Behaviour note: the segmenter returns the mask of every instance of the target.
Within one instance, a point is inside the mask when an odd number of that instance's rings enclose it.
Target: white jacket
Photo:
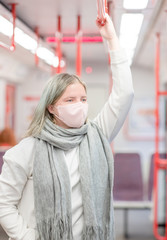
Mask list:
[[[4,163],[1,175],[0,176],[0,223],[10,238],[12,240],[35,240],[36,229],[36,224],[34,210],[33,178],[33,169],[34,153],[33,149],[35,140],[31,136],[22,140],[19,144],[7,151],[4,157]],[[120,129],[126,117],[132,102],[133,96],[133,90],[131,74],[126,56],[122,50],[120,51],[114,51],[110,52],[111,58],[111,65],[113,84],[112,93],[101,111],[94,120],[109,140],[112,141]],[[75,182],[78,177],[76,190],[72,189],[72,197],[73,207],[72,205],[73,229],[74,239],[79,240],[83,226],[82,201],[82,196],[80,196],[80,208],[78,206],[79,202],[75,201],[80,193],[79,178],[78,172],[76,167],[79,162],[77,151],[72,151],[67,154],[67,162],[72,186],[76,184]],[[75,163],[70,160],[70,155],[72,159],[76,159]]]

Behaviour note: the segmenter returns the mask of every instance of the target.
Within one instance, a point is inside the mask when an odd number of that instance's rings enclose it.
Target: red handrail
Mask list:
[[[99,43],[103,42],[103,40],[101,36],[80,36],[80,39],[82,43]],[[74,43],[78,40],[77,39],[76,37],[68,36],[64,36],[66,37],[62,37],[62,39],[61,39],[63,43]],[[54,37],[47,37],[46,40],[46,42],[50,43],[57,42],[58,40],[58,38]]]
[[[58,39],[57,44],[57,50],[58,62],[57,73],[61,73],[61,60],[62,56],[61,45],[61,16],[58,16],[58,29],[57,34],[58,38],[56,39]]]
[[[37,40],[37,45],[35,53],[35,63],[37,67],[39,63],[39,58],[37,54],[38,49],[39,45],[39,29],[37,26],[35,29],[35,32]]]
[[[159,89],[159,84],[160,80],[159,76],[160,66],[160,35],[158,32],[156,36],[157,38],[156,50],[155,69],[155,73],[156,87],[155,85],[156,93],[156,103],[155,116],[156,120],[155,127],[155,148],[154,167],[154,224],[153,228],[155,237],[157,240],[167,240],[167,213],[166,216],[165,231],[165,235],[163,236],[159,234],[158,229],[158,172],[161,168],[162,169],[166,170],[166,175],[167,173],[167,159],[162,159],[160,158],[159,149],[159,105],[159,99],[160,95],[167,95],[167,92],[161,92]],[[167,178],[166,180],[166,196],[167,194]],[[167,195],[166,197],[166,210],[167,208]]]
[[[12,6],[12,10],[13,22],[13,32],[11,46],[11,50],[14,51],[15,49],[15,27],[16,13],[16,3],[12,3],[11,6]]]
[[[79,15],[77,19],[78,20],[77,25],[77,29],[76,42],[77,46],[76,55],[76,74],[79,76],[81,76],[82,67],[82,63],[81,48],[81,43],[82,41],[81,36],[82,38],[81,33],[81,18]]]
[[[97,0],[97,15],[99,16],[97,16],[99,19],[101,23],[101,24],[105,24],[105,13],[109,12],[108,11],[107,4],[107,0]]]

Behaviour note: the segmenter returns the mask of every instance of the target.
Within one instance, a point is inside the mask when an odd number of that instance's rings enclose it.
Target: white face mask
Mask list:
[[[54,115],[64,123],[68,126],[70,127],[77,128],[81,127],[85,122],[87,117],[88,109],[88,104],[86,103],[78,102],[78,103],[63,105],[58,105],[56,108],[58,112],[58,117],[55,113]]]

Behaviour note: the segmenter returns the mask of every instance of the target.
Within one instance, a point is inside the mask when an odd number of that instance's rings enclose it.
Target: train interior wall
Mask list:
[[[34,55],[16,44],[16,52],[10,52],[1,48],[0,53],[0,130],[4,128],[7,121],[14,128],[16,137],[18,142],[23,137],[30,122],[34,111],[42,91],[47,81],[52,75],[51,67],[40,61],[39,67],[35,65]],[[145,63],[131,66],[132,72],[135,95],[133,103],[127,118],[121,130],[112,143],[113,153],[121,152],[125,153],[130,152],[140,153],[141,158],[143,179],[145,186],[145,191],[147,191],[147,187],[151,157],[155,150],[155,66],[155,57],[150,64]],[[88,46],[82,46],[82,53],[90,57],[88,61],[83,60],[82,65],[82,79],[86,82],[88,89],[89,115],[91,119],[95,117],[102,107],[109,96],[110,83],[110,79],[108,62],[108,58],[105,47],[102,43],[98,43],[100,48],[104,48],[104,53],[106,58],[104,62],[100,61],[101,56],[95,61],[89,54]],[[160,140],[159,144],[160,152],[166,152],[165,117],[165,101],[162,96],[160,103]],[[166,89],[167,84],[166,71],[166,42],[162,42],[161,57],[161,61],[162,67],[160,72],[161,84],[161,89]],[[165,212],[163,208],[164,204],[161,204],[164,200],[164,177],[160,172],[159,179],[161,187],[159,189],[162,202],[159,200],[159,212],[158,217],[160,222],[164,222],[165,216]],[[63,70],[70,73],[75,73],[75,59],[67,56],[66,68]],[[141,228],[147,228],[147,224],[145,220],[148,216],[148,214],[144,215],[141,211],[138,215],[141,219],[136,223],[140,225],[138,229],[139,235],[141,232]],[[14,90],[14,95],[11,96],[9,105],[6,104],[7,96],[7,89],[11,86]],[[75,56],[76,48],[75,44],[67,45],[64,44],[61,48],[71,48],[71,53]],[[1,33],[0,37],[3,42],[9,41]],[[135,221],[131,220],[131,233],[134,229]],[[155,54],[156,43],[154,41],[154,47],[150,50]],[[86,67],[91,67],[91,73],[86,72]],[[118,217],[122,223],[124,218],[118,214]],[[149,213],[149,219],[153,220],[152,212]],[[136,220],[137,216],[135,211],[132,218]],[[152,231],[152,226],[149,225],[147,231]],[[163,36],[166,36],[166,27],[163,31]],[[12,115],[6,114],[10,111]]]
[[[5,125],[5,103],[6,99],[5,90],[7,84],[15,86],[15,95],[14,104],[15,108],[14,119],[14,127],[16,136],[18,141],[23,137],[32,117],[33,112],[43,89],[47,81],[51,76],[51,70],[36,67],[34,63],[33,55],[30,55],[29,58],[31,63],[27,63],[26,53],[25,50],[19,55],[9,53],[5,50],[1,50],[0,62],[1,66],[0,81],[0,96],[1,100],[0,126],[1,130]],[[143,170],[143,176],[147,177],[148,168],[151,154],[154,153],[155,146],[154,139],[154,132],[142,135],[139,128],[136,131],[135,126],[130,126],[138,117],[135,108],[137,105],[138,109],[143,102],[148,103],[148,108],[143,109],[146,111],[151,111],[150,114],[145,112],[145,117],[150,118],[150,122],[155,118],[153,117],[155,104],[155,78],[154,69],[148,69],[140,66],[138,67],[132,67],[132,73],[135,93],[135,97],[132,108],[124,125],[112,144],[115,152],[137,152],[141,155]],[[89,116],[92,120],[104,104],[108,97],[110,84],[109,69],[106,55],[106,62],[103,66],[98,62],[91,62],[87,63],[83,62],[82,73],[82,79],[86,82],[88,89],[89,112]],[[76,63],[71,61],[64,70],[74,74],[75,64]],[[89,74],[86,73],[85,68],[90,65],[91,65],[93,71]],[[163,140],[160,143],[160,151],[165,151],[165,144]],[[146,126],[143,125],[141,131],[143,131]],[[151,109],[149,104],[153,104]],[[152,126],[155,122],[151,122]]]

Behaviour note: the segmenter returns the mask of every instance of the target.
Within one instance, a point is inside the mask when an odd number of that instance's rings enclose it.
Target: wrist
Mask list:
[[[107,45],[108,43],[109,50],[113,51],[114,50],[119,50],[120,48],[119,40],[117,36],[114,36],[114,37],[110,39],[106,39],[107,41]]]

